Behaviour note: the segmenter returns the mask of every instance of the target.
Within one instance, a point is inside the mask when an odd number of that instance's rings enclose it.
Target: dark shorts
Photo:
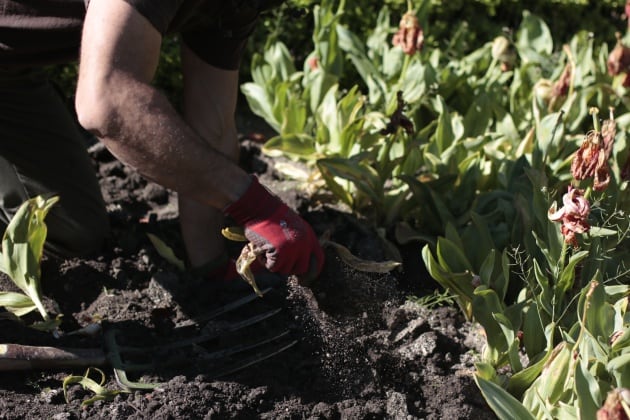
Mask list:
[[[108,230],[108,219],[93,165],[88,153],[86,140],[61,97],[42,72],[28,70],[10,71],[0,70],[0,233],[2,233],[20,205],[29,198],[39,195],[58,195],[60,199],[53,207],[46,219],[48,234],[45,248],[47,252],[62,256],[76,256],[85,255],[99,250]]]
[[[181,33],[184,43],[204,61],[218,68],[229,70],[234,70],[238,68],[249,38],[255,28],[263,6],[257,1],[250,1],[227,0],[221,3],[220,10],[210,10],[200,16],[201,22],[194,23],[182,29]],[[213,4],[210,8],[217,8]]]

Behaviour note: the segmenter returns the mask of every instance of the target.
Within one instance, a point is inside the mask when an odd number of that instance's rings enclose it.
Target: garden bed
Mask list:
[[[424,296],[433,292],[435,284],[423,270],[419,245],[402,250],[406,260],[402,268],[385,274],[360,272],[345,264],[333,248],[326,248],[327,261],[320,279],[308,288],[291,281],[230,315],[238,318],[255,311],[281,308],[281,312],[263,323],[238,332],[249,340],[273,331],[288,329],[296,344],[280,354],[235,373],[219,378],[212,376],[218,367],[199,364],[194,359],[176,368],[156,369],[140,379],[165,383],[159,390],[121,393],[112,400],[82,406],[81,402],[93,395],[76,384],[69,386],[67,404],[61,382],[70,375],[82,375],[86,369],[69,369],[4,373],[0,377],[0,419],[27,418],[73,419],[78,418],[265,418],[362,419],[367,418],[484,419],[493,418],[473,380],[475,355],[483,341],[478,328],[466,322],[454,306],[422,306],[407,298],[411,295]],[[116,161],[103,147],[97,144],[90,149],[106,200],[114,233],[104,253],[93,259],[44,260],[42,268],[43,292],[53,313],[63,313],[63,331],[70,331],[98,320],[120,332],[120,336],[136,344],[167,342],[174,335],[174,325],[228,302],[233,296],[215,293],[210,283],[191,280],[157,252],[145,233],[154,233],[181,256],[181,246],[177,225],[176,196]],[[304,198],[293,182],[279,177],[272,160],[260,154],[257,143],[243,139],[243,165],[302,214],[321,236],[325,233],[363,259],[378,261],[386,258],[381,241],[364,223],[341,209]],[[64,336],[59,339],[20,326],[13,321],[1,320],[0,341],[27,344],[101,348],[101,337]],[[105,365],[106,387],[119,390],[111,369]],[[2,277],[0,286],[6,290],[12,287],[7,277]]]

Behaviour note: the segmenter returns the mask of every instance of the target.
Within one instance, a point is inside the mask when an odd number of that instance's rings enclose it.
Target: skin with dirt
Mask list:
[[[319,279],[307,288],[290,278],[285,285],[218,319],[209,329],[259,313],[280,308],[278,313],[257,324],[187,349],[185,354],[143,352],[138,361],[155,363],[156,367],[130,379],[163,383],[159,389],[118,394],[114,399],[81,406],[82,401],[94,395],[77,384],[68,387],[69,404],[65,402],[62,383],[67,376],[85,374],[85,368],[68,368],[52,371],[3,372],[0,376],[0,419],[37,418],[61,419],[230,418],[292,419],[495,419],[473,381],[474,362],[483,340],[478,327],[466,322],[454,306],[422,307],[407,298],[411,295],[424,296],[436,287],[422,267],[419,243],[403,248],[404,268],[384,274],[360,272],[345,264],[333,248],[326,247],[327,262]],[[187,275],[159,254],[146,235],[153,232],[183,260],[183,247],[177,224],[176,194],[146,180],[114,159],[102,145],[94,144],[90,149],[108,208],[113,234],[103,253],[93,258],[55,259],[46,257],[42,264],[43,291],[49,311],[63,314],[63,331],[72,331],[96,321],[116,330],[121,345],[159,345],[179,338],[207,333],[203,330],[178,328],[184,322],[242,296],[218,291],[211,281]],[[243,139],[241,164],[309,221],[318,235],[330,234],[330,239],[349,248],[353,254],[366,260],[385,261],[384,244],[367,224],[351,214],[319,200],[305,198],[295,182],[281,177],[274,169],[274,162],[260,153],[259,144]],[[102,349],[103,336],[87,337],[72,335],[55,339],[0,316],[0,342]],[[263,351],[263,347],[215,362],[203,357],[215,348],[255,341],[285,331],[284,341],[294,345],[279,354],[234,373],[218,376]],[[119,389],[110,366],[104,365],[107,389]],[[7,277],[0,274],[0,290],[16,290]],[[243,244],[233,243],[236,256]]]

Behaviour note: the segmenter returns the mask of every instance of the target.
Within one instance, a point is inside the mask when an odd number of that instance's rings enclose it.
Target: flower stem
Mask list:
[[[590,108],[589,112],[592,116],[593,122],[594,131],[599,132],[600,132],[600,125],[598,117],[599,110],[595,107],[591,107],[593,108]]]

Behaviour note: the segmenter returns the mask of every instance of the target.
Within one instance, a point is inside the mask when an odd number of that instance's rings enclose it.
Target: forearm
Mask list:
[[[135,168],[144,176],[185,196],[216,208],[222,208],[234,201],[245,191],[249,183],[249,177],[228,158],[214,149],[197,134],[178,114],[164,95],[151,86],[128,77],[124,74],[110,75],[104,86],[117,86],[117,89],[106,92],[93,92],[82,99],[79,88],[77,98],[77,110],[81,124],[101,139],[112,153],[123,162]],[[95,96],[100,98],[97,106],[92,101]]]

